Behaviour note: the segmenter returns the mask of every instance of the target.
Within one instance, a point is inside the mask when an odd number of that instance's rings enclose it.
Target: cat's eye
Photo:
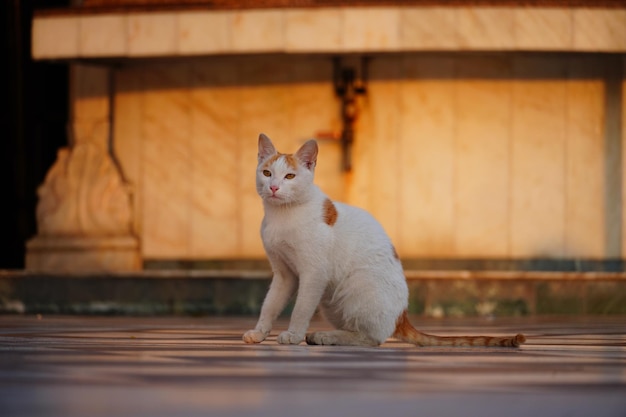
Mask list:
[[[263,170],[263,175],[267,177],[270,177],[271,176],[271,172],[268,170]]]
[[[285,174],[285,179],[291,179],[295,178],[295,174],[291,173],[290,173],[286,175]]]

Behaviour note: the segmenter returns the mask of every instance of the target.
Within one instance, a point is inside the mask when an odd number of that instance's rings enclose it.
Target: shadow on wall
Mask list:
[[[420,79],[446,80],[454,81],[459,78],[470,80],[523,80],[531,81],[568,79],[577,80],[605,78],[605,65],[598,65],[598,60],[614,59],[608,54],[572,53],[557,54],[536,52],[530,53],[508,52],[421,52],[417,53],[392,53],[368,54],[372,68],[369,74],[370,81],[404,80],[409,81],[415,76],[415,71],[406,71],[412,60],[418,58],[432,65],[421,65],[419,69]],[[324,54],[295,56],[284,54],[252,54],[244,56],[220,56],[208,58],[186,58],[182,60],[158,58],[134,59],[130,61],[110,59],[102,62],[123,71],[137,70],[151,74],[153,69],[155,77],[145,77],[140,85],[124,85],[119,92],[151,89],[162,90],[185,87],[220,86],[228,87],[237,86],[245,87],[278,84],[294,84],[310,82],[333,82],[332,62],[336,55]],[[222,74],[206,76],[207,63],[229,69]],[[570,59],[577,59],[584,71],[573,70],[566,65],[553,65],[559,62],[566,62]],[[545,59],[546,66],[527,65],[528,59]],[[176,76],[168,77],[163,75],[164,68]],[[282,66],[284,71],[275,71],[277,66]],[[354,54],[355,58],[363,55]]]

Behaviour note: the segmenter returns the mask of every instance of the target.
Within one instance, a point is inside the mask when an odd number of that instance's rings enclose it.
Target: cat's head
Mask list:
[[[273,205],[282,205],[297,204],[305,201],[310,194],[313,182],[314,172],[318,150],[317,143],[313,140],[308,141],[294,154],[282,154],[277,151],[269,138],[261,133],[258,140],[258,163],[256,175],[257,192],[264,201]]]

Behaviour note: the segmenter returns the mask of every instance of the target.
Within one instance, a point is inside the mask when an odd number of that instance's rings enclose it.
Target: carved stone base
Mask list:
[[[69,237],[37,236],[27,242],[26,261],[26,270],[52,273],[83,272],[96,273],[116,271],[132,271],[141,269],[141,259],[138,240],[131,236],[103,237]]]

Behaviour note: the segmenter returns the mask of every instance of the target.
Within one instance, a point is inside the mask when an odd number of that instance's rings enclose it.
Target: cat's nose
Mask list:
[[[272,193],[276,193],[277,190],[278,192],[279,187],[275,185],[271,185],[270,187],[270,191],[271,189]]]

